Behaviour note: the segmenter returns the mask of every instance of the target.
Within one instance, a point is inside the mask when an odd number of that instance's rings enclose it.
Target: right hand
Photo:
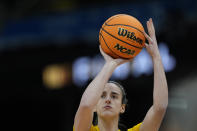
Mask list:
[[[128,59],[130,60],[126,59],[119,58],[115,59],[113,58],[107,54],[102,50],[101,46],[99,46],[100,50],[100,51],[106,62],[107,63],[112,63],[116,65],[117,66],[121,65],[122,64],[127,62],[132,61],[132,59]]]

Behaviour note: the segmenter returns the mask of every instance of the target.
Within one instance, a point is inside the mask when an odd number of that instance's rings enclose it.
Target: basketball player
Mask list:
[[[113,82],[107,82],[115,69],[120,65],[129,61],[122,59],[114,59],[109,56],[103,52],[100,47],[100,51],[104,58],[106,62],[101,70],[91,83],[89,84],[82,97],[79,107],[75,116],[74,125],[74,130],[77,131],[119,131],[118,126],[119,119],[119,115],[125,111],[125,106],[126,102],[124,100],[125,94],[121,87],[117,83]],[[166,78],[157,44],[154,26],[151,18],[147,21],[147,25],[149,36],[145,32],[144,34],[149,43],[150,44],[145,44],[146,48],[152,59],[153,64],[154,68],[154,81],[153,100],[153,104],[147,113],[143,121],[132,128],[128,129],[128,131],[158,131],[160,127],[162,121],[168,104],[168,88]],[[98,118],[98,126],[92,126],[93,117],[93,112],[97,112]]]

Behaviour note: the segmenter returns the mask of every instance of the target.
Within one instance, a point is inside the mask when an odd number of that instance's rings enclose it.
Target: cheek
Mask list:
[[[121,100],[117,100],[113,102],[117,105],[115,106],[120,108],[122,104],[122,101]]]
[[[115,103],[122,104],[122,99],[120,98],[118,98],[113,101],[117,102]]]

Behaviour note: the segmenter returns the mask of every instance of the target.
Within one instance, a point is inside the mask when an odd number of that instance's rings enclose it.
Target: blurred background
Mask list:
[[[113,15],[120,14],[128,14],[135,17],[142,23],[146,31],[146,22],[150,17],[153,18],[156,30],[157,38],[166,74],[169,87],[169,104],[168,109],[161,127],[161,131],[196,131],[197,129],[195,122],[197,121],[196,105],[197,81],[197,69],[196,50],[195,46],[196,42],[197,26],[197,1],[193,0],[98,0],[92,1],[86,0],[0,0],[0,98],[1,104],[0,108],[1,128],[5,130],[17,129],[18,130],[39,130],[72,131],[74,116],[77,110],[81,96],[88,84],[100,70],[104,62],[99,52],[99,44],[98,37],[99,31],[104,21]],[[129,101],[129,105],[126,112],[122,117],[122,123],[129,127],[141,122],[152,104],[153,81],[152,64],[150,58],[144,48],[139,55],[135,58],[134,62],[125,64],[116,69],[111,79],[121,82],[126,89]]]

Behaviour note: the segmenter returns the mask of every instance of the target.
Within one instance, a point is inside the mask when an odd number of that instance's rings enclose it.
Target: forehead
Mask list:
[[[121,90],[118,86],[113,83],[107,83],[105,86],[104,91],[107,92],[115,92],[119,94],[121,94]]]

